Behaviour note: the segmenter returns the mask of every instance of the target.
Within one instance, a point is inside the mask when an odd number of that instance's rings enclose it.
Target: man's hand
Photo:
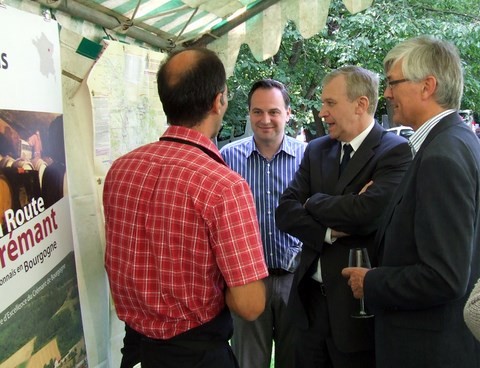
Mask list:
[[[339,238],[345,237],[346,236],[350,236],[350,234],[332,229],[331,232],[331,236],[338,239]]]
[[[373,184],[373,180],[370,181],[366,184],[365,185],[361,190],[359,193],[359,195],[360,195],[366,192],[367,189]]]
[[[364,297],[364,292],[363,287],[365,274],[371,269],[356,267],[349,267],[342,270],[342,276],[349,279],[348,284],[351,288],[355,298],[359,299]]]

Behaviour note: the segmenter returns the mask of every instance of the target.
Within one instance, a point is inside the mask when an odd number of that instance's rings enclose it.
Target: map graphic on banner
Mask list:
[[[2,39],[0,46],[0,276],[0,368],[29,367],[88,367],[82,323],[75,262],[69,200],[66,182],[66,166],[63,127],[60,51],[58,24],[38,16],[7,7],[0,7],[0,32]]]

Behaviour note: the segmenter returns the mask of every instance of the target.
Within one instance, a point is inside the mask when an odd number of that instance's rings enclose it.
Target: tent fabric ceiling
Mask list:
[[[112,32],[132,39],[156,50],[166,51],[191,45],[205,46],[219,53],[227,68],[227,73],[231,76],[239,50],[242,43],[248,44],[254,56],[259,60],[263,60],[274,55],[278,50],[285,25],[288,20],[295,22],[303,37],[308,38],[320,32],[325,25],[331,0],[36,0],[44,6],[60,12],[66,13],[76,21],[83,20],[104,28],[106,32]],[[349,12],[354,13],[364,10],[372,4],[373,0],[342,0]],[[65,27],[65,16],[60,24]]]
[[[113,29],[118,32],[127,32],[133,29],[140,29],[152,33],[166,41],[174,43],[174,46],[197,40],[202,36],[222,29],[229,29],[229,25],[243,22],[256,15],[261,15],[261,11],[271,11],[273,7],[281,8],[284,12],[291,13],[293,18],[305,16],[315,17],[318,8],[329,10],[330,0],[41,0],[40,2],[49,7],[56,8],[87,18],[95,23],[101,18],[105,20],[109,19]],[[363,10],[371,4],[373,0],[343,0],[347,9],[353,13]],[[82,6],[91,11],[78,14]],[[97,19],[93,18],[96,12]]]
[[[294,21],[303,38],[309,38],[320,32],[325,27],[331,0],[282,0],[241,24],[223,36],[208,44],[207,47],[215,51],[219,54],[226,66],[228,75],[232,75],[240,46],[244,43],[250,47],[252,53],[257,60],[264,60],[276,54],[280,46],[284,28],[288,20]],[[348,10],[353,13],[364,10],[371,5],[372,0],[343,0]]]

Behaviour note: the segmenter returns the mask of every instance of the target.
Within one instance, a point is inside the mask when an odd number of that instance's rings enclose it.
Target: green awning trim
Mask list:
[[[93,60],[96,60],[101,51],[103,47],[103,46],[99,44],[89,40],[85,38],[83,38],[78,47],[76,51],[79,54]]]

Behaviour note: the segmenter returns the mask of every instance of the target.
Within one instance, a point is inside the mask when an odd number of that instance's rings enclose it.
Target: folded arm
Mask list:
[[[304,157],[293,179],[280,197],[278,206],[275,213],[275,219],[277,227],[281,230],[299,239],[303,244],[315,248],[319,253],[322,249],[326,231],[326,227],[315,219],[305,208],[306,203],[310,195],[310,177],[309,146],[307,146]]]
[[[356,188],[347,188],[346,194],[336,195],[331,195],[323,193],[316,193],[311,196],[305,207],[309,214],[317,221],[328,227],[347,234],[366,235],[375,231],[385,207],[401,180],[411,160],[411,153],[407,144],[401,144],[385,152],[378,159],[371,177],[365,179],[365,183],[358,184]]]

